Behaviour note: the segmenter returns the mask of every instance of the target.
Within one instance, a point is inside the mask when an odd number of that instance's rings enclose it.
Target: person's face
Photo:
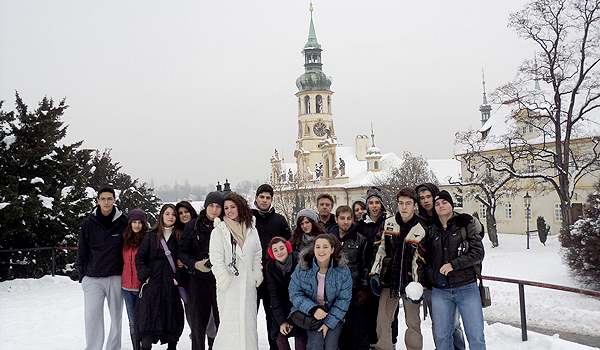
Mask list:
[[[449,202],[444,199],[438,199],[435,203],[435,210],[438,215],[438,216],[443,217],[451,215],[453,210],[452,206]]]
[[[233,220],[237,220],[239,216],[239,213],[238,208],[234,202],[230,200],[228,200],[224,202],[224,210],[225,214],[229,219]]]
[[[169,207],[164,211],[163,216],[163,221],[164,227],[172,227],[175,223],[177,219],[177,216],[174,209]]]
[[[319,215],[323,217],[328,217],[330,214],[332,210],[332,202],[327,198],[321,198],[318,203],[317,206],[318,212],[319,210]]]
[[[212,221],[221,214],[222,209],[220,205],[216,203],[211,203],[205,208],[207,217]]]
[[[412,198],[403,196],[399,196],[401,197],[398,197],[398,209],[403,222],[408,222],[414,215],[414,213],[417,207],[417,205]]]
[[[361,204],[357,203],[354,206],[354,210],[355,218],[361,218],[367,211],[365,206],[364,208]]]
[[[431,212],[432,211],[434,206],[432,193],[428,190],[422,190],[419,194],[419,200],[420,204],[427,212]]]
[[[309,234],[312,232],[313,226],[311,222],[307,217],[303,217],[303,219],[300,223],[300,226],[303,232],[307,234]]]
[[[131,222],[131,227],[133,232],[136,233],[140,232],[142,230],[143,226],[143,222],[140,220],[135,220]]]
[[[184,208],[186,207],[181,207],[178,209],[178,213],[180,221],[184,224],[187,224],[190,220],[191,222],[191,214],[188,209]]]
[[[314,250],[315,257],[318,262],[326,263],[328,264],[330,260],[331,256],[334,252],[334,248],[327,239],[321,238],[315,241]]]
[[[101,212],[104,216],[108,216],[112,211],[113,207],[115,203],[115,199],[112,193],[108,192],[101,192],[97,198],[97,202],[101,210]]]
[[[382,211],[382,205],[379,199],[375,197],[373,197],[368,200],[368,204],[369,212],[371,217],[378,217],[381,215]]]
[[[274,244],[273,244],[271,248],[271,249],[276,260],[283,263],[287,258],[289,254],[286,245],[282,242],[278,242]]]
[[[353,217],[351,213],[349,212],[343,212],[338,216],[336,216],[335,220],[339,227],[340,231],[347,232],[348,232],[351,227],[353,223]]]
[[[265,211],[269,209],[271,205],[272,201],[272,197],[269,192],[263,192],[254,198],[259,209]]]

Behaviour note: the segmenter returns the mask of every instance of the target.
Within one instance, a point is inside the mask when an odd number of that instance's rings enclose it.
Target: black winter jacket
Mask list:
[[[358,231],[366,238],[367,242],[367,248],[365,258],[368,266],[372,266],[374,259],[378,247],[379,246],[375,244],[382,239],[382,234],[384,229],[384,225],[386,218],[386,213],[382,211],[382,213],[376,222],[372,221],[366,213],[357,223],[358,227]]]
[[[366,263],[365,259],[367,247],[367,242],[365,237],[358,232],[358,227],[355,223],[350,227],[349,232],[342,238],[340,238],[339,231],[339,226],[336,224],[329,229],[328,233],[334,234],[340,241],[348,259],[348,266],[350,269],[353,282],[353,289],[359,288],[361,290],[366,290],[368,287],[367,277],[371,266]]]
[[[209,245],[211,233],[214,227],[213,222],[206,215],[206,210],[202,210],[197,218],[189,222],[185,227],[180,241],[178,247],[178,257],[181,262],[188,267],[194,277],[216,284],[214,276],[211,272],[205,273],[195,269],[195,262],[209,258]]]
[[[427,234],[419,246],[417,259],[419,279],[427,281],[436,288],[457,288],[475,282],[477,278],[473,266],[481,263],[484,257],[484,249],[482,241],[480,223],[467,214],[455,214],[448,222],[445,230],[437,218],[435,224],[427,228]],[[439,273],[440,267],[447,263],[452,263],[453,270],[446,276]],[[466,243],[462,242],[461,226],[466,228]]]
[[[294,271],[297,264],[297,259],[293,254],[289,254],[289,258],[292,259],[292,266],[290,271],[285,275],[276,265],[277,264],[276,260],[270,259],[267,264],[266,269],[266,278],[273,316],[276,324],[276,329],[275,336],[279,331],[279,326],[288,320],[288,316],[293,305],[289,298],[289,293],[288,289],[291,276]]]
[[[99,207],[96,207],[83,223],[81,227],[76,264],[78,271],[79,282],[81,282],[84,276],[95,277],[105,277],[117,275],[121,275],[123,271],[123,258],[122,254],[123,238],[122,234],[127,225],[127,219],[118,208],[114,207],[115,212],[111,224],[108,228],[104,226],[98,218],[98,215],[102,215]]]
[[[272,206],[268,211],[263,211],[258,209],[254,203],[251,208],[256,219],[256,227],[259,236],[262,249],[262,256],[263,272],[265,269],[266,264],[270,259],[267,253],[268,245],[273,237],[279,236],[289,240],[291,236],[290,229],[286,219],[280,214],[276,213]]]
[[[157,230],[145,234],[135,259],[139,279],[143,284],[140,290],[140,298],[136,301],[135,322],[136,335],[138,340],[149,335],[155,344],[159,339],[162,343],[178,341],[183,331],[184,323],[184,314],[178,288],[173,281],[175,275],[162,246],[157,247]],[[167,243],[168,247],[172,254],[174,264],[177,260],[178,241],[172,234]],[[144,282],[149,278],[148,284]]]

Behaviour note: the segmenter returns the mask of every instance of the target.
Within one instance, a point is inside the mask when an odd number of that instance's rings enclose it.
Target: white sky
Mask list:
[[[32,109],[45,94],[58,102],[65,96],[70,107],[63,119],[69,126],[66,142],[84,141],[84,148],[112,149],[113,159],[120,162],[125,172],[146,182],[153,178],[156,185],[180,183],[186,178],[193,184],[215,183],[228,177],[232,185],[244,180],[266,179],[270,172],[269,158],[276,147],[287,162],[293,160],[297,128],[296,78],[304,72],[302,49],[307,40],[309,23],[308,0],[212,1],[0,1],[0,100],[5,100],[4,110],[14,110],[14,94],[16,90]],[[523,60],[533,57],[535,47],[507,27],[509,14],[522,9],[526,0],[487,1],[396,1],[315,0],[313,14],[318,41],[322,46],[323,71],[332,78],[334,123],[338,142],[352,146],[356,134],[370,134],[370,122],[374,124],[377,145],[383,153],[394,152],[401,157],[404,150],[433,159],[453,157],[454,132],[480,126],[478,106],[482,103],[481,68],[485,69],[487,92],[511,80]]]

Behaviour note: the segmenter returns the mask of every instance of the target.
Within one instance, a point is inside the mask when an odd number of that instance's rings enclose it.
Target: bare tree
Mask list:
[[[496,137],[496,141],[505,151],[506,157],[489,158],[485,153],[481,153],[495,171],[503,172],[520,179],[537,179],[550,185],[560,198],[562,217],[562,234],[567,234],[573,219],[571,215],[572,200],[577,182],[585,175],[597,169],[599,163],[600,139],[597,130],[598,113],[600,105],[600,0],[534,0],[522,10],[511,14],[509,24],[520,36],[535,43],[540,50],[534,60],[524,62],[515,80],[496,90],[493,95],[496,100],[513,102],[517,107],[511,118],[516,122],[506,135]],[[548,85],[549,91],[538,89],[528,92],[526,87],[538,83],[538,77]]]
[[[279,177],[276,182],[271,182],[274,192],[274,202],[275,210],[286,218],[293,230],[294,229],[296,216],[299,211],[305,208],[314,208],[316,205],[316,198],[318,194],[316,183],[308,180],[299,175],[291,177],[287,174],[283,173]]]
[[[466,199],[472,199],[482,204],[485,208],[485,216],[488,235],[493,247],[497,247],[499,245],[497,231],[497,220],[495,215],[498,204],[501,198],[513,196],[520,190],[519,183],[512,174],[505,172],[499,172],[492,170],[493,164],[487,161],[496,159],[500,154],[488,155],[484,157],[479,156],[478,150],[482,149],[482,144],[486,141],[481,139],[481,136],[478,131],[470,130],[470,131],[456,134],[456,143],[463,146],[463,154],[457,156],[461,161],[461,167],[463,170],[463,178],[455,180],[450,178],[449,183],[467,187],[466,195]]]
[[[434,172],[429,168],[429,164],[421,155],[415,156],[409,152],[404,152],[402,164],[387,171],[373,174],[372,179],[373,185],[381,189],[383,197],[384,205],[390,214],[397,212],[397,202],[395,197],[399,190],[405,187],[409,187],[414,188],[418,185],[426,182],[438,184],[438,180]]]

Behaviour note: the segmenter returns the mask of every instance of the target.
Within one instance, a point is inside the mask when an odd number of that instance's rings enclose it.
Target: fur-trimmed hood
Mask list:
[[[315,260],[314,253],[314,240],[309,244],[305,248],[301,250],[298,256],[298,266],[303,270],[307,270],[311,269]],[[347,266],[349,261],[346,253],[342,250],[339,261],[335,261],[337,260],[331,258],[330,267],[343,267]]]

